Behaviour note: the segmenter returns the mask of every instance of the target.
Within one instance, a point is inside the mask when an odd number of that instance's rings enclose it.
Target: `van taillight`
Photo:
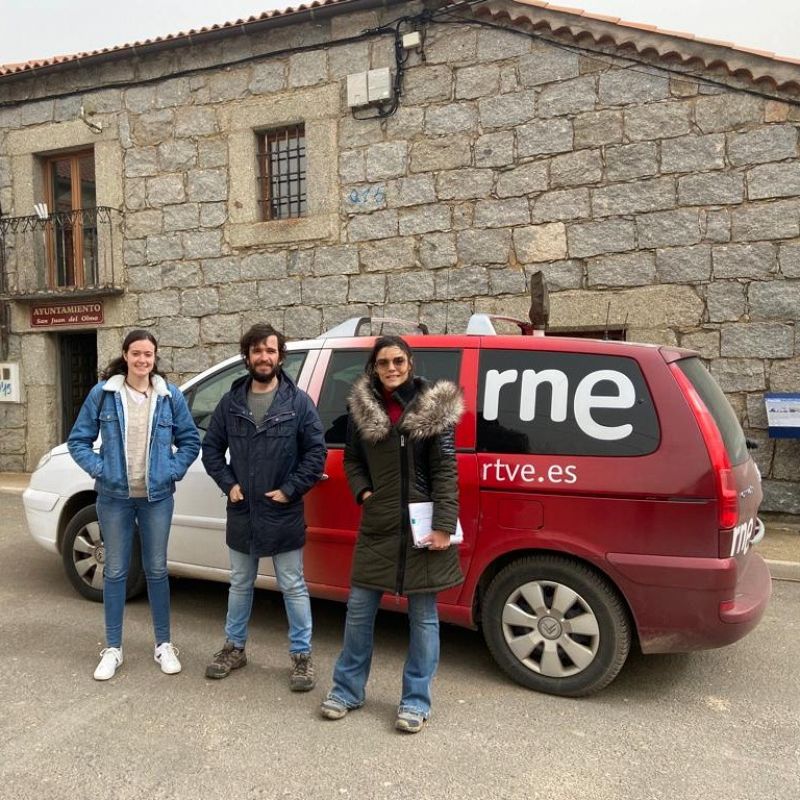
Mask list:
[[[718,506],[718,525],[720,529],[734,528],[738,521],[738,498],[736,485],[728,454],[720,432],[713,417],[691,382],[680,368],[677,362],[672,362],[670,367],[683,393],[690,405],[699,426],[709,454],[715,477]]]

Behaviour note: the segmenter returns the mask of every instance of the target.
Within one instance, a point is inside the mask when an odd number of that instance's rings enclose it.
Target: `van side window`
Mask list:
[[[229,390],[232,383],[247,373],[246,365],[242,361],[232,365],[220,372],[216,373],[190,389],[186,397],[193,418],[202,439],[207,431],[213,412],[224,394]],[[287,354],[282,366],[283,371],[287,373],[292,380],[296,382],[307,354],[307,351],[292,351]]]
[[[329,447],[344,447],[347,427],[347,400],[353,384],[358,377],[363,374],[369,350],[350,351],[338,350],[332,353],[327,372],[320,394],[318,409],[325,433],[325,439]],[[461,350],[430,350],[416,349],[414,353],[414,374],[423,377],[432,382],[445,379],[458,383],[461,359]]]
[[[483,350],[481,354],[478,393],[477,452],[533,454],[602,456],[638,456],[652,453],[659,446],[660,430],[652,399],[638,365],[634,359],[613,356],[518,350]]]

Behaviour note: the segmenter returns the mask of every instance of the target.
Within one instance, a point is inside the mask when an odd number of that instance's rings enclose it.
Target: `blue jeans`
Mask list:
[[[311,652],[312,619],[309,595],[303,572],[303,550],[301,548],[272,556],[276,580],[282,593],[289,626],[290,653],[306,653]],[[259,557],[229,549],[231,574],[225,630],[226,638],[239,648],[244,648],[247,639],[248,623],[251,615],[255,581],[258,573]]]
[[[354,586],[350,592],[347,607],[343,648],[334,668],[333,685],[328,695],[351,709],[364,705],[365,689],[371,666],[375,618],[383,592]],[[408,652],[403,671],[402,694],[399,709],[417,712],[428,718],[431,707],[431,683],[438,666],[440,649],[439,624],[435,592],[408,595],[408,611],[410,635]]]
[[[122,630],[127,578],[131,559],[135,530],[138,529],[156,644],[170,641],[170,593],[167,569],[167,547],[174,505],[173,495],[151,503],[146,497],[121,499],[99,495],[95,502],[104,544],[104,587],[103,596],[107,647],[120,648],[122,641]]]

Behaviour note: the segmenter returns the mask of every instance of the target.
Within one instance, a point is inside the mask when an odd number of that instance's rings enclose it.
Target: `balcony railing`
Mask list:
[[[120,212],[108,207],[97,207],[66,212],[56,212],[44,216],[0,217],[0,295],[13,299],[35,299],[48,296],[91,296],[117,294],[122,291],[122,270],[115,263],[115,235],[119,236]]]

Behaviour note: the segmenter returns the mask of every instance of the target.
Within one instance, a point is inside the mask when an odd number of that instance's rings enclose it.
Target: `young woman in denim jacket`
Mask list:
[[[154,658],[165,674],[176,674],[182,669],[170,637],[170,600],[166,558],[176,482],[181,479],[200,451],[200,438],[181,391],[162,377],[157,368],[157,340],[146,330],[134,330],[125,337],[121,356],[111,361],[85,400],[67,443],[71,455],[81,468],[96,480],[97,512],[104,543],[104,606],[106,645],[93,677],[97,680],[111,679],[122,662],[122,628],[127,579],[136,529],[139,535],[155,636]],[[99,454],[92,446],[102,433]]]

